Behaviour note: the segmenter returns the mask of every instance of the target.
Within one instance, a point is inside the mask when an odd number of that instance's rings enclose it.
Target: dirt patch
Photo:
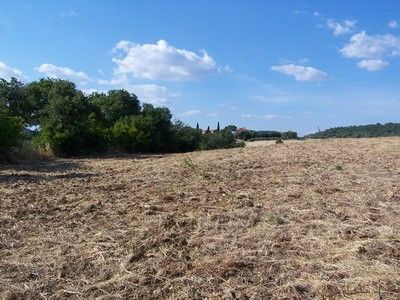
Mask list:
[[[400,138],[380,138],[375,139],[286,141],[280,145],[258,142],[247,148],[162,156],[67,160],[0,167],[0,299],[315,299],[378,299],[379,290],[383,299],[400,299]]]

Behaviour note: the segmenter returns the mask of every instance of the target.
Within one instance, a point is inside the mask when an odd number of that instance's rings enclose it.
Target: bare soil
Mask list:
[[[280,144],[260,143],[241,149],[210,151],[161,156],[141,156],[120,158],[55,160],[49,162],[0,166],[0,299],[282,299],[395,299],[400,299],[400,137],[399,138],[310,140]]]

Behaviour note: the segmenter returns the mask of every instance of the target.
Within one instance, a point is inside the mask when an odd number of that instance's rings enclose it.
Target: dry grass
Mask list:
[[[378,299],[379,289],[382,299],[400,299],[400,138],[395,138],[350,140],[314,140],[281,144],[259,143],[247,148],[155,157],[107,159],[57,160],[52,162],[0,167],[0,294],[5,299],[314,299]]]

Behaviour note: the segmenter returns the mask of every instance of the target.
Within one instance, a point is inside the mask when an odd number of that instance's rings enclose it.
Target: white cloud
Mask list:
[[[291,75],[294,76],[295,80],[300,81],[322,81],[327,79],[328,78],[328,74],[312,67],[307,67],[299,65],[289,64],[284,64],[286,65],[273,66],[272,65],[271,70],[279,72],[287,75]]]
[[[357,64],[359,68],[363,68],[369,71],[376,71],[380,70],[389,64],[386,60],[392,57],[400,55],[400,38],[392,34],[378,35],[369,35],[364,31],[353,35],[347,45],[344,46],[340,51],[344,57],[351,58],[357,58],[364,59]]]
[[[388,23],[388,27],[391,27],[389,28],[395,29],[399,27],[399,25],[397,21],[393,20],[392,20]]]
[[[370,36],[363,31],[352,36],[348,44],[340,50],[343,56],[350,58],[359,58],[374,59],[381,58],[385,56],[395,56],[400,55],[400,38],[392,34],[378,35]]]
[[[216,117],[220,114],[216,113],[209,113],[208,116],[212,117]]]
[[[20,80],[24,78],[26,78],[23,73],[23,72],[17,69],[10,67],[3,62],[0,61],[0,78],[8,80],[12,79],[10,78],[12,77],[16,78]]]
[[[90,81],[91,81],[90,77],[85,73],[81,71],[75,71],[67,67],[58,67],[54,65],[46,63],[40,66],[35,68],[36,72],[42,73],[49,77],[63,79],[81,83],[84,84]]]
[[[199,115],[203,113],[199,110],[191,110],[180,114],[178,114],[178,116],[183,117],[189,117]]]
[[[136,84],[131,82],[128,77],[124,75],[120,75],[115,77],[110,80],[103,80],[103,79],[96,81],[101,85],[108,85],[112,86],[116,88],[122,88],[127,90],[137,95],[142,102],[156,104],[154,105],[163,104],[167,104],[171,98],[177,98],[181,96],[181,93],[177,92],[173,93],[169,92],[166,87],[154,84]]]
[[[160,40],[155,44],[137,44],[126,41],[120,41],[115,47],[113,52],[119,54],[119,57],[115,57],[111,60],[118,65],[115,70],[115,74],[129,74],[137,78],[143,79],[162,80],[184,81],[189,80],[194,80],[211,73],[217,72],[218,68],[213,58],[204,50],[197,54],[191,51],[176,48],[170,45],[165,40]]]
[[[129,90],[137,95],[142,102],[156,104],[163,104],[168,103],[169,99],[172,98],[180,97],[180,93],[172,93],[168,92],[167,87],[161,86],[154,84],[142,84],[140,85],[133,85],[129,86]]]
[[[328,19],[326,24],[328,27],[329,28],[333,30],[333,34],[336,36],[345,34],[350,32],[355,28],[356,22],[355,20],[346,20],[342,22],[336,22],[332,19]]]
[[[389,64],[388,63],[388,62],[378,59],[364,59],[357,64],[358,67],[361,68],[365,69],[369,71],[378,71],[382,69]]]

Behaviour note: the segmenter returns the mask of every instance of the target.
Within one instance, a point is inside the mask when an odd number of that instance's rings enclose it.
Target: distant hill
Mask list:
[[[390,123],[382,124],[378,123],[376,124],[355,126],[339,127],[332,128],[316,133],[304,136],[306,138],[352,138],[375,137],[400,136],[400,123]]]

